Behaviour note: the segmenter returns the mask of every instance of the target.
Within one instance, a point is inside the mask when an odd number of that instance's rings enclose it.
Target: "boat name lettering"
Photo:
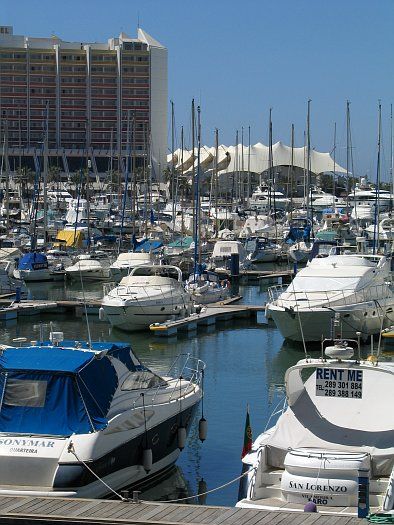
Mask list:
[[[0,446],[4,445],[7,446],[11,446],[32,447],[41,447],[52,448],[56,442],[54,441],[35,440],[29,439],[13,439],[8,438],[4,439],[0,439]]]
[[[347,381],[351,381],[362,382],[362,370],[339,369],[317,368],[316,371],[316,379],[332,380]]]
[[[316,368],[316,396],[331,397],[354,399],[362,399],[363,370],[346,369]]]
[[[299,482],[289,481],[289,488],[303,490],[308,490],[324,492],[343,492],[341,493],[347,492],[347,487],[342,485],[323,485],[306,482],[305,484]]]

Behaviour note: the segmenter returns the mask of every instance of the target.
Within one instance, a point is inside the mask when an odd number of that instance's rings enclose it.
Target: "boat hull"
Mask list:
[[[189,310],[186,302],[181,301],[173,302],[157,302],[154,304],[136,304],[120,306],[110,305],[103,303],[103,308],[106,316],[111,325],[122,330],[130,332],[148,329],[150,324],[163,322],[170,319],[179,319],[185,317],[190,312],[191,304]]]
[[[368,336],[379,333],[381,329],[389,326],[390,322],[387,316],[382,322],[380,309],[386,310],[394,307],[394,299],[379,299],[379,308],[373,301],[351,305],[333,307],[329,309],[324,307],[305,309],[294,309],[280,307],[270,304],[267,308],[267,316],[274,321],[282,336],[287,339],[298,342],[307,341],[321,341],[322,337],[328,338],[331,337],[331,321],[334,317],[335,312],[339,312],[341,317],[342,337],[349,338],[357,338],[357,332],[361,332],[361,338],[365,340]]]
[[[98,498],[106,496],[110,492],[103,481],[114,490],[119,490],[124,487],[132,487],[143,480],[154,477],[174,464],[178,458],[180,453],[177,434],[180,422],[189,431],[195,410],[200,398],[197,394],[191,405],[180,413],[173,414],[148,430],[146,436],[142,427],[138,432],[137,436],[127,440],[127,432],[123,432],[115,438],[105,431],[99,432],[99,436],[92,434],[88,438],[96,441],[97,449],[103,450],[103,440],[108,439],[108,449],[97,458],[83,459],[94,472],[98,474],[102,481],[98,480],[85,466],[82,462],[76,461],[64,463],[55,461],[56,466],[46,463],[52,472],[36,471],[34,477],[34,485],[22,485],[0,484],[0,495],[23,495],[28,496]],[[152,451],[153,458],[151,471],[147,472],[142,463],[142,454],[147,442]],[[69,439],[74,442],[74,446],[79,458],[84,457],[82,444],[94,450],[95,446],[82,441],[81,450],[75,443],[77,437],[73,436]],[[66,438],[61,446],[67,446],[68,441]],[[119,442],[118,446],[109,446],[115,442]],[[21,466],[24,458],[18,457]],[[52,483],[47,482],[52,477]],[[2,459],[0,455],[0,465]],[[9,441],[13,440],[12,436]]]

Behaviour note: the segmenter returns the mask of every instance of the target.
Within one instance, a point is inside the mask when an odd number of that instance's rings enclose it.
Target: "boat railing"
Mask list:
[[[337,290],[318,290],[314,291],[294,290],[291,285],[276,285],[269,288],[268,291],[269,302],[280,307],[289,307],[291,302],[291,307],[308,308],[318,307],[317,306],[330,308],[335,306],[350,305],[355,303],[368,302],[391,297],[390,288],[387,283],[382,283],[377,285],[367,286],[357,291],[352,288],[345,288]]]
[[[177,379],[169,399],[177,399],[178,394],[181,390],[181,397],[185,396],[190,392],[194,390],[196,386],[200,386],[202,382],[206,364],[201,360],[189,354],[180,354],[176,359],[166,374],[175,376],[175,371],[177,371]],[[189,382],[186,388],[182,390],[182,381],[186,381],[185,380]]]

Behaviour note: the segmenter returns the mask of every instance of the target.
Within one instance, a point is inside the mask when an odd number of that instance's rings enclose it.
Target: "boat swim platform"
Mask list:
[[[240,319],[245,318],[253,318],[256,322],[258,314],[265,311],[265,305],[252,305],[242,304],[238,305],[223,301],[222,303],[216,303],[208,305],[202,309],[200,313],[194,313],[187,317],[177,320],[171,320],[160,323],[151,324],[150,329],[156,336],[163,337],[171,337],[177,335],[178,332],[194,332],[200,327],[205,327],[214,325],[218,322],[224,322],[236,318]],[[239,301],[239,298],[234,299]]]
[[[204,524],[225,525],[358,525],[363,521],[353,516],[298,512],[291,512],[284,510],[259,510],[244,508],[211,506],[157,502],[142,502],[89,499],[23,496],[0,496],[0,520],[1,524],[17,525],[25,525],[33,523],[46,524],[79,524],[94,525],[100,524],[149,525],[200,525]]]

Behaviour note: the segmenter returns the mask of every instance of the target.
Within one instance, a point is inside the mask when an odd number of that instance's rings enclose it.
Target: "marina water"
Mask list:
[[[263,315],[259,316],[256,323],[247,319],[221,322],[211,327],[201,328],[192,335],[181,334],[174,338],[158,338],[148,332],[127,333],[111,328],[108,323],[99,321],[97,316],[89,315],[89,323],[92,340],[119,341],[130,342],[134,351],[142,361],[155,370],[165,374],[179,353],[189,353],[203,360],[207,366],[205,378],[204,416],[208,421],[208,439],[202,444],[198,437],[198,423],[201,413],[201,404],[198,410],[185,449],[180,456],[176,466],[162,481],[142,488],[141,499],[170,500],[194,495],[203,489],[209,491],[230,481],[241,474],[241,459],[247,402],[249,403],[252,429],[254,438],[263,431],[272,412],[281,406],[284,395],[284,374],[287,368],[303,358],[302,346],[284,341],[273,323],[267,323]],[[56,317],[50,316],[23,318],[13,324],[9,323],[0,325],[1,340],[3,344],[14,344],[13,339],[24,336],[29,340],[38,340],[41,326],[47,339],[49,335],[51,320],[55,331],[63,331],[66,339],[89,339],[85,317],[78,319],[63,314]],[[85,284],[83,293],[79,282],[74,285],[59,283],[37,283],[29,288],[34,299],[84,299],[102,298],[102,288],[100,284]],[[233,505],[237,502],[238,485],[237,481],[221,489],[208,494],[204,502],[211,505]],[[266,300],[266,286],[239,286],[232,291],[242,296],[242,303],[264,304]],[[183,502],[197,503],[197,499],[190,499]],[[206,484],[198,483],[202,478]],[[318,345],[312,353],[319,350]]]

